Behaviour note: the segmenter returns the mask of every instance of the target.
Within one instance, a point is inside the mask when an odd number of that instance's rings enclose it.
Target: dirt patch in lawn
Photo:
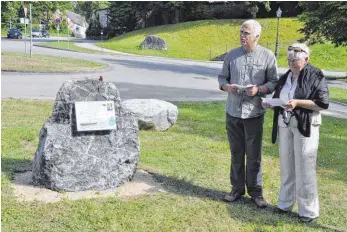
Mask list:
[[[42,186],[34,186],[32,182],[32,172],[28,171],[20,173],[15,173],[14,180],[12,184],[16,198],[20,201],[42,201],[47,203],[52,202],[57,202],[64,199],[73,200],[96,198],[109,197],[132,198],[141,195],[148,194],[156,192],[166,192],[163,188],[159,183],[155,181],[151,174],[143,170],[137,170],[133,180],[118,187],[114,189],[102,190],[97,191],[93,190],[76,192],[57,192],[46,188]]]
[[[23,149],[28,150],[35,150],[36,148],[36,144],[34,142],[30,141],[29,141],[24,140],[20,141],[20,143]]]

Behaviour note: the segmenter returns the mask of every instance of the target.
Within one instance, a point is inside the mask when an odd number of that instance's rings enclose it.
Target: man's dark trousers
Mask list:
[[[245,183],[246,185],[248,194],[253,197],[262,196],[262,177],[261,164],[262,142],[263,131],[264,115],[252,118],[244,119],[232,117],[227,113],[226,120],[226,125],[231,153],[231,164],[230,177],[231,185],[233,186],[232,191],[244,195],[245,191]],[[245,172],[245,153],[247,162],[246,167],[246,175]]]

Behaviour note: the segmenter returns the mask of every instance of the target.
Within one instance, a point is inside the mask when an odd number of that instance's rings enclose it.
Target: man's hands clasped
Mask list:
[[[242,94],[240,93],[244,92],[249,96],[255,96],[258,92],[258,87],[254,85],[249,85],[244,89],[240,89],[237,85],[233,84],[226,84],[222,86],[223,90],[230,93],[235,94]]]

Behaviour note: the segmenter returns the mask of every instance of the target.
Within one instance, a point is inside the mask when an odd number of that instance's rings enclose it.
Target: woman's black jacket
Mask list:
[[[293,99],[297,99],[312,100],[315,104],[324,109],[328,109],[329,105],[329,93],[328,89],[324,75],[321,70],[309,64],[307,64],[301,71],[298,78],[297,82],[297,86],[294,94]],[[310,137],[310,132],[313,111],[312,110],[296,107],[293,111],[296,118],[298,122],[298,129],[301,134],[306,137]],[[278,124],[278,118],[283,109],[280,107],[275,107],[274,110],[273,126],[272,131],[272,143],[275,143],[277,138]],[[282,88],[286,82],[290,70],[281,76],[276,86],[273,98],[279,98],[280,94]]]

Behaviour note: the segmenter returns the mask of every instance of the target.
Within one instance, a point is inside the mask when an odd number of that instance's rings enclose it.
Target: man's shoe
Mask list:
[[[318,218],[312,218],[303,216],[299,216],[299,219],[301,222],[310,223],[316,220]]]
[[[252,197],[252,198],[257,206],[260,208],[262,208],[267,207],[268,203],[266,201],[262,196],[257,196],[259,197]]]
[[[236,201],[241,198],[241,194],[237,192],[230,192],[229,194],[225,195],[224,200],[228,202],[232,202]]]

